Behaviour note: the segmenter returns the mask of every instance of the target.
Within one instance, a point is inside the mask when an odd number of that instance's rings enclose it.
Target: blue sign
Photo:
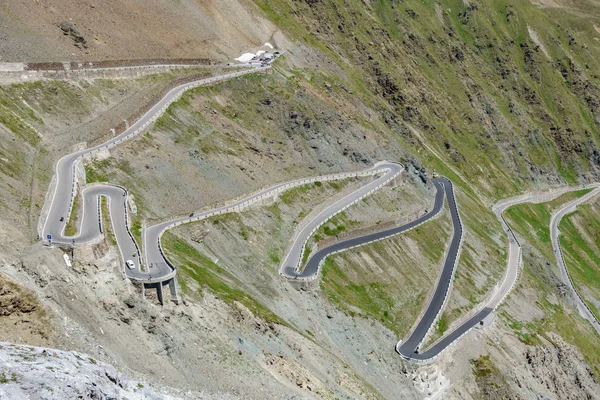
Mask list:
[[[52,236],[51,234],[47,234],[47,238],[49,242],[50,240],[51,242]]]

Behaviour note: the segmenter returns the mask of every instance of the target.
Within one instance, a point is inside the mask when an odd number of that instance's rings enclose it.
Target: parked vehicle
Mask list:
[[[189,216],[190,218],[194,216],[194,215],[193,211],[192,214],[191,212]]]
[[[129,269],[135,269],[135,265],[132,260],[128,260],[127,259],[126,264]]]

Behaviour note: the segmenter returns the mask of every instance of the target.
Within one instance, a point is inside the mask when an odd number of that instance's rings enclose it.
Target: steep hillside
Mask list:
[[[575,283],[577,289],[596,316],[600,318],[600,250],[598,246],[600,234],[600,202],[595,202],[579,206],[576,212],[564,218],[560,226],[561,235],[560,239],[563,252],[568,270]]]
[[[137,0],[82,1],[63,0],[36,2],[18,1],[0,4],[0,21],[3,27],[0,39],[0,61],[69,61],[120,60],[168,58],[207,58],[217,61],[229,61],[248,49],[261,46],[267,41],[275,44],[285,39],[279,34],[276,26],[256,12],[256,8],[245,1],[235,0],[187,0],[172,2]]]
[[[329,79],[349,91],[354,99],[359,98],[375,111],[375,117],[398,136],[402,143],[415,150],[428,148],[424,156],[430,164],[444,170],[456,171],[459,177],[469,176],[468,183],[477,186],[483,195],[496,197],[523,189],[536,182],[578,181],[578,174],[595,173],[598,165],[597,135],[599,66],[596,62],[600,47],[593,24],[572,17],[555,9],[541,10],[526,2],[486,1],[470,3],[458,0],[418,2],[374,2],[367,5],[357,1],[319,1],[303,2],[263,1],[258,3],[267,15],[308,46],[313,46],[336,67],[331,67],[328,62],[316,62],[309,75],[316,81]]]
[[[571,200],[585,194],[589,190],[584,190],[565,194],[550,202],[542,204],[522,204],[508,210],[506,216],[510,224],[525,242],[524,259],[524,273],[517,292],[530,299],[529,304],[535,304],[536,312],[520,313],[506,309],[507,324],[524,343],[536,344],[540,337],[547,338],[550,332],[559,334],[566,341],[578,347],[596,377],[600,372],[600,353],[596,350],[600,344],[600,338],[589,323],[581,317],[574,306],[573,295],[560,279],[551,243],[549,226],[552,213]],[[524,288],[533,289],[529,294]],[[518,305],[520,310],[524,310],[523,305]],[[509,304],[514,302],[514,297]],[[592,264],[587,268],[593,268]]]
[[[524,192],[600,179],[600,6],[595,1],[427,0],[382,1],[334,0],[270,0],[209,2],[186,0],[174,3],[136,1],[23,3],[0,7],[5,39],[0,49],[1,60],[57,60],[205,57],[224,62],[269,40],[285,52],[268,71],[189,91],[144,133],[83,165],[87,182],[109,182],[127,187],[137,206],[131,217],[137,239],[149,224],[199,210],[279,182],[326,173],[362,169],[384,159],[405,164],[408,172],[378,192],[342,212],[313,235],[311,246],[401,223],[429,208],[434,193],[426,175],[434,169],[453,180],[465,233],[449,301],[427,342],[433,342],[477,309],[490,295],[505,272],[507,239],[490,206],[499,199]],[[220,70],[179,72],[136,79],[33,83],[0,87],[0,205],[2,273],[29,290],[21,303],[16,301],[21,288],[5,282],[1,300],[37,314],[27,335],[11,338],[11,323],[23,324],[22,310],[0,321],[2,339],[79,350],[149,381],[223,398],[276,398],[297,396],[327,398],[419,398],[438,395],[450,398],[598,398],[600,373],[599,337],[577,313],[559,280],[547,231],[551,211],[580,192],[564,196],[546,205],[522,205],[506,213],[524,245],[523,272],[516,288],[486,327],[469,333],[430,366],[405,363],[393,350],[426,307],[452,230],[447,213],[411,232],[330,257],[316,282],[299,284],[282,279],[277,270],[295,230],[325,207],[326,200],[346,194],[367,178],[304,185],[238,214],[228,214],[174,229],[164,236],[165,251],[177,265],[183,304],[158,305],[151,292],[143,302],[139,288],[121,277],[118,268],[119,252],[109,235],[100,243],[74,250],[73,268],[64,267],[61,250],[41,248],[35,236],[53,165],[62,154],[109,138],[111,130],[179,79]],[[597,210],[591,205],[563,222],[567,260],[583,281],[594,275]],[[594,280],[584,283],[589,302],[598,302]],[[57,22],[73,22],[64,35]]]

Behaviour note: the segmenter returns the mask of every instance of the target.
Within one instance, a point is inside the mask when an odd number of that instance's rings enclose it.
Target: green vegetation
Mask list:
[[[596,305],[600,299],[600,249],[599,245],[600,241],[600,206],[597,201],[593,203],[579,205],[576,212],[564,217],[559,227],[561,233],[560,238],[561,247],[567,268],[576,288],[596,317],[600,319],[600,310]]]
[[[131,222],[130,230],[135,240],[138,244],[139,247],[143,242],[142,241],[142,221],[140,216],[135,214],[130,214]]]
[[[518,339],[523,343],[530,346],[537,345],[541,344],[539,332],[540,327],[533,322],[529,322],[523,323],[514,318],[509,314],[505,311],[502,311],[501,314],[503,318],[507,321],[507,325],[513,332]]]
[[[269,258],[273,264],[274,264],[278,266],[280,262],[280,256],[279,258],[280,250],[279,248],[273,248],[273,247],[269,249]]]
[[[447,314],[443,313],[442,314],[437,322],[436,326],[436,330],[439,334],[441,336],[445,333],[448,328],[448,318]]]
[[[303,267],[305,265],[308,260],[311,253],[311,248],[308,246],[306,246],[304,250],[303,255],[301,261],[301,265],[299,266]]]
[[[301,186],[295,187],[285,191],[278,197],[285,205],[290,205],[297,201],[307,194],[313,189],[318,186],[314,184],[306,184]]]
[[[73,202],[73,206],[72,206],[70,215],[67,223],[65,227],[64,234],[67,236],[73,236],[77,234],[77,228],[79,223],[79,219],[80,209],[82,208],[83,196],[79,193],[77,193]]]
[[[109,181],[109,177],[107,173],[108,168],[111,164],[111,160],[106,159],[99,161],[94,161],[90,163],[85,164],[86,179],[87,183],[91,183],[96,182],[104,183]]]
[[[142,238],[142,222],[141,217],[137,214],[129,214],[131,219],[131,223],[130,230],[132,234],[134,239],[137,244],[140,251],[143,251],[142,247],[143,243]],[[146,271],[146,266],[142,264],[140,267],[142,271]]]
[[[430,279],[437,275],[437,268],[444,252],[445,243],[449,236],[449,216],[445,214],[437,219],[396,237],[362,246],[358,248],[328,257],[325,261],[320,285],[326,297],[339,308],[352,316],[359,316],[376,320],[400,336],[405,335],[419,313],[425,305],[426,296],[429,291]],[[380,270],[374,270],[366,264],[365,259],[373,259]],[[361,263],[353,262],[353,256],[364,253]],[[401,250],[409,244],[415,247],[409,254]],[[418,252],[424,256],[417,261],[410,255]]]
[[[168,257],[181,265],[178,270],[178,278],[182,287],[189,288],[189,284],[185,283],[185,279],[191,279],[199,285],[200,293],[208,288],[216,296],[231,306],[235,306],[233,302],[239,302],[249,309],[253,314],[267,321],[287,326],[288,324],[264,305],[248,295],[243,289],[244,285],[231,273],[217,265],[209,258],[201,253],[191,245],[168,231],[162,238],[162,245]]]
[[[359,225],[356,221],[349,220],[347,213],[341,212],[330,219],[322,225],[318,229],[313,236],[314,241],[317,242],[322,238],[330,237],[338,235],[343,232],[351,229]]]
[[[0,374],[0,384],[5,384],[11,382],[18,383],[18,378],[16,374],[15,373],[11,373],[11,374],[9,377],[5,371],[1,371]]]
[[[512,398],[513,394],[504,376],[493,363],[489,355],[485,355],[471,361],[475,381],[481,392],[484,393],[486,398]]]
[[[325,234],[329,236],[333,236],[337,235],[345,230],[345,229],[344,225],[339,225],[332,229],[328,226],[324,226],[323,230]]]
[[[505,211],[505,217],[515,232],[526,239],[531,244],[535,244],[542,254],[546,259],[553,262],[555,259],[551,243],[549,226],[552,213],[562,205],[572,200],[580,197],[589,192],[589,188],[577,191],[568,192],[549,202],[536,204],[530,203],[523,203],[512,207]]]
[[[474,375],[479,378],[480,377],[486,377],[492,375],[493,371],[493,367],[490,361],[490,356],[486,355],[472,361],[473,366],[474,370]]]
[[[40,142],[40,137],[33,127],[25,122],[22,118],[6,107],[0,105],[0,123],[7,127],[11,131],[22,140],[23,140],[35,146]]]
[[[108,201],[103,195],[100,200],[101,202],[102,226],[104,233],[105,238],[107,239],[110,245],[115,246],[117,245],[116,238],[114,234],[110,218],[108,206]]]
[[[587,193],[587,189],[565,194],[548,203],[536,204],[525,203],[512,207],[505,212],[505,216],[513,229],[517,234],[525,239],[527,245],[535,248],[547,261],[543,263],[533,256],[526,254],[521,284],[532,289],[536,299],[535,304],[544,311],[544,317],[524,324],[504,313],[503,317],[508,321],[508,325],[523,342],[530,345],[539,343],[539,336],[558,347],[547,333],[556,331],[566,341],[576,346],[581,352],[587,363],[593,370],[595,376],[600,376],[600,354],[597,350],[600,346],[600,339],[591,325],[570,308],[562,299],[556,300],[550,300],[556,297],[556,278],[557,270],[553,273],[549,268],[549,264],[555,266],[555,260],[549,236],[549,225],[552,212],[564,204]],[[570,236],[574,232],[570,231],[567,223],[567,229],[572,241],[576,236]]]

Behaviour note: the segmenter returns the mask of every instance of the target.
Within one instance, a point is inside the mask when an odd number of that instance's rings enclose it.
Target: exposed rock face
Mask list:
[[[48,399],[138,399],[147,398],[168,400],[174,397],[156,393],[139,382],[130,382],[113,367],[99,362],[92,358],[83,354],[75,352],[65,352],[59,350],[0,342],[0,398],[7,399],[29,399],[33,398]]]
[[[565,342],[557,335],[550,335],[556,347],[544,346],[538,346],[532,349],[527,350],[525,354],[528,368],[534,378],[560,399],[578,399],[583,398],[592,399],[596,399],[600,396],[597,391],[597,386],[592,371],[585,363],[580,353],[573,351],[570,345]]]
[[[19,295],[22,294],[13,288],[15,287],[2,279],[0,282],[0,316],[5,317],[17,313],[21,313],[26,314],[36,310],[37,305],[26,297]]]
[[[75,46],[80,47],[87,48],[87,43],[86,39],[77,27],[73,24],[66,21],[58,23],[58,27],[62,30],[63,34],[71,37],[75,43]]]

